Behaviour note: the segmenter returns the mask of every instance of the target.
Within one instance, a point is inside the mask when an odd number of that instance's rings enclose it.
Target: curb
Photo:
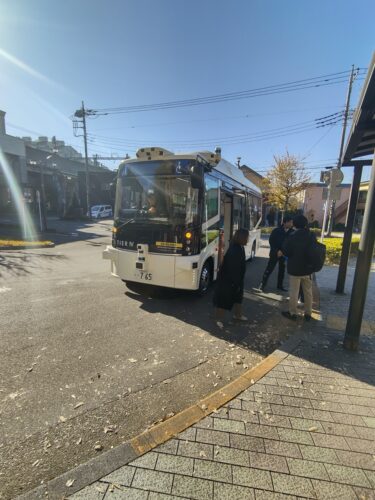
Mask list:
[[[61,499],[73,494],[139,457],[185,430],[234,398],[239,394],[257,382],[296,349],[303,339],[303,333],[297,333],[285,341],[280,347],[254,367],[248,370],[230,383],[174,416],[124,443],[70,470],[40,486],[15,498],[15,500],[22,500]],[[75,480],[70,488],[66,486],[68,480]]]
[[[5,250],[16,250],[14,251],[25,249],[36,249],[47,248],[51,248],[55,247],[55,243],[52,242],[48,244],[33,245],[29,245],[11,246],[0,246],[0,251]]]

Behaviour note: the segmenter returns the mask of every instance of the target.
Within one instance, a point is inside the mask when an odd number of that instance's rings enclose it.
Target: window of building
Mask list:
[[[360,191],[359,194],[358,202],[361,203],[366,203],[367,195],[367,191]]]

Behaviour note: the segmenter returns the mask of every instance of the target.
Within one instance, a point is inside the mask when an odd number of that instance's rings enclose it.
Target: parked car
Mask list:
[[[109,205],[96,205],[91,207],[91,213],[91,217],[95,219],[99,219],[108,217],[112,217],[113,215],[112,207]],[[88,217],[90,214],[88,213],[87,213]]]

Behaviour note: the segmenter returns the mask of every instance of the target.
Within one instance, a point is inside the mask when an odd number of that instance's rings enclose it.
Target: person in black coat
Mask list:
[[[235,233],[228,249],[225,255],[219,271],[213,301],[216,308],[216,319],[219,327],[223,327],[222,320],[224,319],[225,311],[234,309],[234,320],[246,321],[247,319],[242,313],[242,304],[244,284],[244,279],[246,268],[245,252],[243,247],[247,244],[249,233],[248,229],[238,229]]]
[[[266,287],[269,278],[278,263],[279,267],[278,269],[277,288],[282,291],[287,291],[283,286],[283,282],[285,274],[285,259],[281,252],[285,239],[291,234],[293,225],[292,218],[288,216],[284,217],[282,225],[274,229],[271,233],[269,240],[270,248],[269,259],[258,290],[264,291]]]
[[[284,243],[282,251],[287,258],[287,269],[289,276],[290,291],[289,306],[289,311],[283,311],[282,314],[289,319],[297,320],[297,308],[298,296],[302,287],[304,299],[304,316],[306,321],[310,321],[312,313],[312,290],[311,263],[309,260],[309,249],[316,240],[316,236],[308,228],[308,220],[302,215],[298,215],[293,220],[293,224],[296,230],[287,239]]]

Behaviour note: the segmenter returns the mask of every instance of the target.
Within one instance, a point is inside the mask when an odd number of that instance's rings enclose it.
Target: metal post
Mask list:
[[[352,69],[349,81],[345,108],[343,126],[341,138],[340,148],[337,167],[341,169],[342,163],[342,158],[345,140],[346,131],[348,119],[349,112],[350,100],[352,88],[353,83],[356,75],[355,74],[354,65],[352,65]],[[334,221],[334,217],[336,201],[332,200],[329,211],[328,233],[327,236],[330,236],[332,231]]]
[[[333,229],[335,209],[336,207],[336,200],[332,200],[329,207],[328,214],[328,218],[327,233],[327,237],[330,237]]]
[[[26,214],[26,209],[25,204],[26,206],[26,200],[23,192],[22,199],[22,212],[23,230],[23,235],[24,239],[28,239],[26,238],[30,236],[27,233]]]
[[[37,201],[39,213],[39,217],[40,229],[42,233],[43,231],[43,220],[42,216],[41,199],[40,192],[39,190],[37,191],[36,192]]]
[[[354,174],[351,189],[348,208],[341,255],[336,287],[336,293],[344,293],[345,284],[347,268],[349,257],[354,224],[359,191],[362,173],[363,165],[354,166]]]
[[[356,267],[346,328],[344,342],[344,348],[351,350],[358,350],[359,339],[362,321],[367,292],[368,282],[373,255],[375,239],[375,226],[374,222],[375,218],[375,155],[373,160],[370,183],[367,195],[364,217]]]
[[[327,213],[330,197],[330,188],[328,185],[327,190],[327,199],[324,208],[324,212],[322,225],[321,236],[320,240],[323,242],[325,234],[327,219]]]
[[[91,215],[90,194],[90,184],[89,171],[88,152],[87,143],[86,120],[86,112],[84,107],[84,103],[82,100],[82,120],[83,124],[84,140],[85,156],[86,178],[86,198],[87,210],[89,214],[89,218],[91,219]]]
[[[47,229],[46,205],[45,185],[44,178],[44,168],[45,164],[42,160],[39,164],[40,171],[41,191],[41,197],[42,215],[43,227],[42,231],[46,231]]]

